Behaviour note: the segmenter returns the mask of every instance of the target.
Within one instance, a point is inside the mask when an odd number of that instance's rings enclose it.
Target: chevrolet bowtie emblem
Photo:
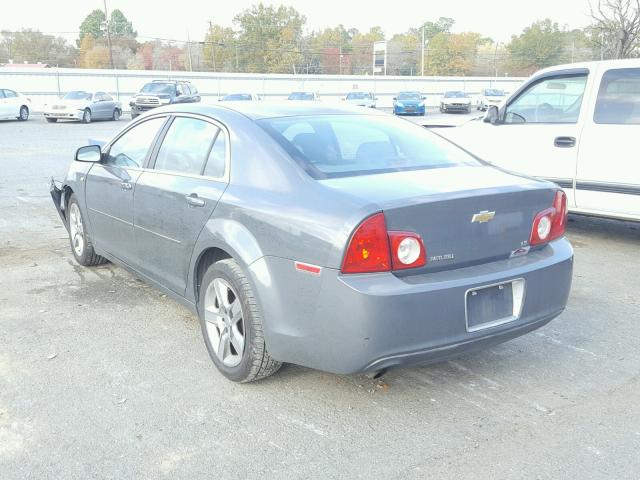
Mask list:
[[[481,212],[474,214],[471,220],[472,223],[484,223],[488,222],[493,219],[495,215],[495,211],[481,211]]]

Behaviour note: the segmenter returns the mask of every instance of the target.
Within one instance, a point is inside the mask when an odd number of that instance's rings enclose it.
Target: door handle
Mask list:
[[[555,147],[564,148],[570,148],[575,146],[576,144],[576,139],[575,137],[565,136],[559,136],[554,139],[554,145]]]
[[[121,182],[121,189],[124,190],[131,190],[132,188],[132,186],[130,182],[124,181],[125,182]]]
[[[205,200],[198,197],[198,195],[194,193],[185,196],[187,202],[190,206],[197,207],[203,207],[205,204]]]

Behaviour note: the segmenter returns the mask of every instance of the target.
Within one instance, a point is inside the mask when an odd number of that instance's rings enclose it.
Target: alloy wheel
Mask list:
[[[78,207],[76,203],[72,203],[70,207],[69,218],[69,230],[72,246],[77,256],[82,257],[84,250],[84,242],[85,244],[82,218]]]
[[[231,285],[226,280],[217,277],[209,285],[205,293],[204,304],[204,313],[206,325],[206,330],[210,344],[217,357],[225,366],[234,367],[241,362],[245,346],[245,330],[244,317],[240,299]]]

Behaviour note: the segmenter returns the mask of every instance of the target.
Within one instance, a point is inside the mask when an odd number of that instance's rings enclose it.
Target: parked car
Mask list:
[[[416,114],[425,116],[426,108],[425,104],[426,96],[423,96],[420,92],[414,91],[400,91],[397,96],[393,98],[393,112],[395,115]]]
[[[218,100],[221,101],[257,101],[261,100],[260,96],[256,94],[252,93],[234,93],[225,95]]]
[[[471,99],[468,94],[462,91],[448,91],[441,97],[440,104],[440,113],[446,113],[454,111],[470,113],[471,109]]]
[[[640,59],[579,63],[548,68],[535,73],[499,107],[490,107],[484,121],[472,121],[461,127],[443,129],[441,133],[478,155],[504,168],[553,181],[563,187],[568,197],[570,212],[640,221],[640,164],[638,160],[637,148],[640,135]]]
[[[122,107],[120,102],[115,100],[107,93],[99,91],[95,92],[91,92],[80,90],[68,92],[59,100],[44,105],[43,114],[47,122],[53,123],[59,120],[71,120],[80,121],[83,123],[89,123],[93,120],[119,120],[122,113]]]
[[[374,94],[370,92],[356,91],[347,94],[343,99],[350,104],[370,108],[376,108],[376,98]]]
[[[509,340],[546,324],[564,310],[570,290],[573,252],[564,235],[566,216],[565,194],[553,183],[512,174],[488,165],[424,128],[377,111],[349,106],[307,106],[290,102],[237,102],[223,106],[174,105],[157,109],[131,123],[104,146],[80,147],[60,188],[52,180],[51,197],[69,233],[72,254],[81,265],[92,266],[109,260],[126,267],[198,313],[207,350],[217,368],[230,380],[245,382],[268,376],[286,362],[337,373],[381,372],[390,367],[428,362]]]
[[[498,105],[506,98],[506,94],[503,90],[491,88],[482,90],[477,103],[477,109],[485,112],[490,105]]]
[[[144,85],[138,94],[133,96],[129,104],[131,109],[131,117],[135,118],[139,115],[147,111],[162,105],[182,103],[196,103],[201,101],[201,97],[196,87],[188,81],[166,80],[155,80]]]
[[[297,92],[293,92],[288,96],[288,100],[305,101],[319,101],[320,99],[318,92],[299,91]]]
[[[30,99],[19,93],[13,90],[7,89],[0,89],[0,119],[17,119],[21,121],[26,121],[29,117],[31,106]]]

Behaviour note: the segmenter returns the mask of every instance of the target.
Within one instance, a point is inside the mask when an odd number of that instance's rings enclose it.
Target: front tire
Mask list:
[[[115,121],[119,121],[121,114],[120,110],[118,109],[114,109],[112,116],[112,120]]]
[[[209,266],[203,278],[199,293],[198,310],[201,327],[206,347],[214,364],[225,377],[234,382],[245,383],[261,379],[276,373],[282,364],[271,357],[267,351],[263,334],[262,316],[255,296],[247,278],[239,264],[234,259],[224,259]]]
[[[72,194],[69,200],[67,208],[67,219],[69,235],[72,252],[77,262],[84,266],[93,266],[106,263],[106,259],[96,254],[92,245],[86,232],[84,220],[77,201],[75,194]]]
[[[91,117],[91,112],[88,108],[84,110],[81,122],[86,124],[91,123],[92,118]]]
[[[29,116],[29,111],[28,107],[22,105],[19,111],[19,116],[17,117],[19,121],[24,121],[28,120]]]

